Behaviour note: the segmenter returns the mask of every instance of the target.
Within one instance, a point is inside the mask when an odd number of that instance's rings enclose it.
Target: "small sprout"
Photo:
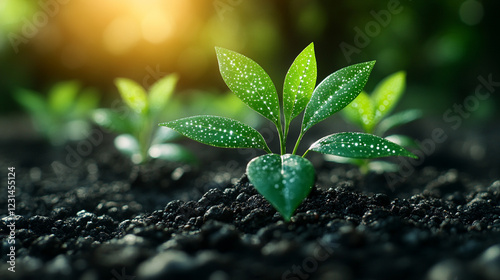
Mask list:
[[[406,147],[416,146],[414,142],[410,137],[402,135],[395,135],[385,136],[387,132],[391,129],[418,119],[421,115],[421,111],[413,109],[390,115],[403,93],[405,88],[405,82],[406,76],[405,72],[401,71],[389,76],[379,83],[371,96],[363,90],[356,99],[347,106],[342,112],[345,119],[363,129],[364,133],[373,133],[378,136],[390,141]],[[325,156],[329,160],[342,163],[350,163],[359,166],[361,171],[365,174],[369,170],[382,172],[387,171],[397,171],[397,165],[388,162],[363,160],[358,159],[347,156],[340,157],[331,155]]]
[[[165,128],[157,128],[156,124],[159,118],[164,111],[173,92],[178,79],[176,75],[172,74],[162,78],[150,87],[148,95],[143,87],[131,80],[123,78],[116,79],[115,83],[124,102],[131,111],[121,114],[116,111],[109,109],[96,109],[93,114],[93,120],[99,125],[114,132],[121,133],[114,140],[115,147],[121,152],[129,157],[133,163],[138,164],[147,162],[150,158],[157,158],[169,161],[194,162],[195,158],[192,153],[180,145],[172,143],[166,143],[178,139],[180,135],[171,129]]]
[[[63,144],[69,140],[81,140],[86,138],[90,132],[91,127],[89,120],[92,111],[98,106],[99,100],[98,94],[92,89],[85,89],[81,90],[79,83],[75,81],[66,81],[55,84],[48,92],[47,98],[43,98],[39,93],[24,89],[18,89],[14,97],[31,116],[36,129],[47,139],[54,145],[59,145]]]
[[[209,116],[198,116],[181,119],[159,124],[173,129],[193,140],[213,146],[227,148],[257,148],[269,153],[255,158],[247,164],[247,174],[250,181],[254,186],[288,222],[295,210],[311,191],[315,181],[315,173],[311,162],[303,157],[310,151],[360,158],[375,158],[389,156],[401,156],[416,157],[400,146],[385,139],[370,134],[354,133],[340,133],[327,136],[317,141],[301,156],[296,155],[297,149],[304,134],[313,126],[341,110],[358,96],[367,81],[375,62],[366,62],[346,67],[330,75],[315,88],[317,70],[313,43],[301,52],[295,60],[286,75],[283,96],[283,103],[280,102],[274,85],[268,75],[255,61],[235,52],[217,47],[216,51],[221,74],[228,87],[248,106],[269,120],[276,126],[280,142],[280,154],[273,154],[266,143],[263,136],[255,129],[238,121],[223,117]],[[290,124],[305,109],[302,125],[295,147],[290,155],[286,150],[286,142]]]

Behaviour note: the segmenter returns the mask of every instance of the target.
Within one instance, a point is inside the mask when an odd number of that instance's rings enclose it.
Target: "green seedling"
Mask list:
[[[30,115],[37,131],[47,139],[54,145],[59,145],[63,144],[69,140],[81,140],[85,138],[89,135],[91,127],[89,120],[91,112],[98,106],[99,100],[99,96],[93,89],[86,89],[82,90],[78,82],[74,81],[65,81],[56,84],[50,88],[46,98],[43,97],[40,93],[25,89],[18,89],[15,94],[14,97],[18,102]]]
[[[345,119],[351,123],[360,127],[366,133],[372,133],[398,144],[407,147],[415,147],[413,139],[403,135],[396,134],[387,136],[387,132],[394,128],[408,123],[421,117],[421,111],[415,109],[407,110],[391,115],[391,113],[401,97],[405,89],[406,81],[406,73],[402,71],[393,74],[387,77],[378,84],[371,96],[364,91],[361,92],[355,100],[345,107],[342,112]],[[349,158],[327,155],[326,158],[332,161],[343,163],[349,163],[357,165],[364,174],[371,170],[380,172],[389,171],[397,171],[398,165],[383,161],[371,161],[367,159],[363,159]]]
[[[171,129],[165,128],[158,128],[156,125],[160,116],[165,109],[174,90],[178,79],[175,74],[164,76],[150,87],[148,95],[145,89],[134,81],[124,78],[119,78],[114,81],[124,102],[127,106],[129,111],[125,113],[110,109],[98,109],[93,114],[93,120],[99,125],[106,129],[119,133],[114,142],[116,148],[125,155],[129,156],[133,163],[138,164],[144,163],[153,158],[158,158],[164,160],[186,162],[193,163],[195,159],[191,152],[178,144],[172,143],[167,143],[177,139],[181,136]]]
[[[206,115],[189,117],[160,124],[176,130],[187,137],[205,144],[226,148],[252,148],[261,149],[268,153],[253,159],[247,165],[247,174],[250,181],[259,192],[278,210],[287,222],[295,210],[308,195],[315,181],[315,173],[311,162],[303,157],[310,151],[336,155],[360,158],[374,158],[388,156],[416,156],[398,145],[380,137],[363,133],[338,133],[324,137],[312,144],[302,156],[296,155],[299,144],[304,135],[310,128],[339,111],[356,98],[363,88],[375,63],[374,61],[362,63],[346,67],[330,75],[315,88],[317,72],[313,43],[300,53],[291,66],[285,79],[282,105],[274,85],[267,73],[254,61],[236,52],[217,47],[216,51],[221,74],[229,89],[248,106],[272,122],[276,126],[280,141],[280,154],[273,154],[263,137],[257,130],[241,122],[224,117]],[[305,109],[301,129],[292,154],[286,154],[286,144],[290,123]]]

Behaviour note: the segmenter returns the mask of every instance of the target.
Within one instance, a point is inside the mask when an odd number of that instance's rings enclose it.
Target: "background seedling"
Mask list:
[[[90,131],[91,126],[89,120],[91,112],[98,106],[99,100],[98,94],[93,89],[86,89],[82,90],[78,82],[74,81],[64,81],[56,84],[50,88],[46,98],[39,93],[24,89],[18,89],[15,93],[14,97],[18,102],[30,115],[37,131],[47,139],[54,145],[60,145],[69,140],[80,140],[86,138]]]
[[[251,108],[272,122],[276,126],[280,141],[280,154],[273,154],[261,134],[253,128],[241,122],[224,117],[212,116],[199,116],[189,117],[160,124],[171,128],[190,138],[205,144],[226,148],[255,148],[264,150],[268,154],[252,159],[247,166],[248,178],[257,190],[279,211],[286,221],[290,220],[292,214],[309,193],[314,183],[315,175],[313,165],[304,157],[310,150],[322,153],[359,158],[374,158],[388,156],[401,156],[416,157],[398,145],[387,140],[373,135],[361,133],[340,133],[327,136],[312,144],[302,157],[295,154],[304,134],[313,126],[342,109],[357,97],[363,88],[375,63],[374,61],[362,63],[346,67],[330,75],[314,88],[317,72],[313,44],[309,44],[297,57],[286,75],[283,96],[283,104],[280,103],[275,87],[267,73],[254,61],[236,52],[217,47],[216,51],[221,74],[225,82],[232,92]],[[291,154],[286,154],[286,141],[291,121],[305,110],[302,125],[294,150]],[[281,119],[284,115],[284,125]]]
[[[123,100],[130,110],[128,114],[122,114],[111,109],[98,109],[93,114],[93,119],[96,123],[105,128],[121,134],[115,138],[114,143],[117,149],[129,157],[136,164],[147,162],[151,158],[157,158],[170,161],[175,161],[194,162],[195,158],[190,151],[177,144],[167,143],[176,139],[181,135],[170,129],[166,128],[159,128],[155,125],[166,107],[173,92],[178,79],[176,75],[172,74],[164,77],[160,79],[150,87],[148,95],[143,87],[130,79],[120,78],[116,79],[115,83]]]
[[[390,114],[397,104],[405,90],[406,82],[406,73],[403,71],[399,71],[387,77],[378,84],[371,96],[364,91],[342,111],[344,118],[351,123],[357,125],[366,133],[372,133],[398,144],[407,147],[415,146],[413,139],[403,135],[396,134],[387,136],[387,132],[396,127],[413,121],[421,117],[421,111],[415,109],[407,110],[391,115]],[[348,158],[329,155],[325,156],[329,160],[342,163],[349,163],[357,165],[364,174],[370,170],[381,172],[397,170],[397,165],[383,161],[371,161],[367,159],[362,159]]]

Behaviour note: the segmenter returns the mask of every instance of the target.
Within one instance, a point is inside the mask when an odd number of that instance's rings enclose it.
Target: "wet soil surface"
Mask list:
[[[5,140],[1,145],[0,171],[3,184],[0,200],[1,279],[259,279],[431,279],[480,279],[489,280],[500,279],[500,196],[498,130],[472,132],[467,135],[490,135],[486,137],[463,136],[447,142],[424,156],[423,162],[399,162],[403,168],[400,173],[380,175],[372,173],[362,177],[355,167],[325,162],[319,154],[310,158],[317,169],[317,184],[288,224],[255,190],[244,174],[246,160],[253,155],[245,152],[204,147],[188,142],[201,158],[199,167],[154,161],[143,166],[134,166],[111,146],[112,137],[104,133],[102,141],[97,144],[78,142],[56,149],[37,141],[19,141]],[[16,167],[15,216],[9,216],[7,209],[7,168],[11,166]],[[12,224],[15,224],[15,273],[9,271],[10,238]]]

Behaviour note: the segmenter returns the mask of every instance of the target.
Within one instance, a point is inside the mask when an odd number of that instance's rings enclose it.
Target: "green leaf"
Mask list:
[[[395,106],[398,102],[405,88],[406,73],[404,71],[400,71],[389,76],[380,82],[375,89],[372,95],[372,99],[374,103],[376,111],[375,117],[376,123],[391,111]]]
[[[302,126],[301,133],[303,134],[314,125],[334,114],[342,109],[355,99],[362,90],[366,83],[374,65],[375,61],[368,62],[352,65],[339,70],[324,79],[316,88],[313,93],[310,101],[306,107]]]
[[[374,108],[372,101],[370,97],[366,92],[362,91],[358,96],[358,97],[342,110],[343,115],[346,119],[352,123],[362,127],[365,132],[371,132],[375,124],[374,121],[374,117],[375,113]]]
[[[115,84],[117,87],[125,103],[134,111],[142,115],[146,113],[148,109],[148,102],[146,93],[143,87],[138,84],[134,81],[129,79],[123,78],[119,78],[115,80]]]
[[[69,81],[65,82],[60,82],[56,84],[49,90],[48,99],[49,110],[54,113],[58,115],[69,113],[75,103],[76,96],[80,88],[79,83],[75,81]]]
[[[394,156],[403,156],[417,158],[415,155],[398,145],[383,138],[373,135],[363,133],[347,132],[330,135],[325,137],[324,137],[312,144],[309,148],[310,150],[322,153],[352,158],[363,158],[367,159]]]
[[[151,146],[148,153],[151,158],[156,158],[169,161],[192,163],[196,162],[196,157],[187,149],[180,145],[176,144],[168,143],[163,144],[156,144]]]
[[[206,116],[193,116],[160,124],[161,126],[165,126],[173,129],[191,139],[205,144],[223,148],[255,148],[262,149],[270,153],[270,151],[262,135],[255,129],[241,122],[232,119],[221,117],[204,115]]]
[[[24,89],[18,89],[14,95],[13,95],[17,102],[27,110],[30,114],[38,116],[49,115],[48,108],[46,107],[46,103],[42,96],[36,92]]]
[[[388,117],[384,119],[377,125],[376,130],[376,135],[383,135],[391,129],[418,119],[422,116],[421,110],[415,109],[407,110],[395,114]]]
[[[76,117],[77,118],[87,118],[91,113],[94,110],[98,107],[99,103],[99,98],[100,100],[98,93],[95,89],[84,89],[80,94],[77,99],[72,115]]]
[[[304,110],[310,99],[316,83],[317,73],[317,69],[313,43],[312,43],[302,51],[297,57],[291,66],[285,78],[283,93],[284,107],[284,114],[287,125],[288,124]]]
[[[296,155],[285,154],[285,155],[268,154],[256,158],[249,162],[247,166],[247,173],[250,181],[261,195],[262,194],[271,204],[275,209],[279,211],[286,221],[289,221],[293,213],[303,200],[307,197],[311,190],[315,180],[315,173],[314,168],[310,162],[306,159]]]
[[[164,110],[175,88],[176,84],[178,80],[178,76],[174,74],[165,76],[152,85],[149,91],[149,103],[150,109],[152,114],[155,115],[159,114],[163,110]]]
[[[134,127],[130,119],[110,109],[97,109],[93,111],[91,116],[92,120],[98,125],[108,130],[119,133],[134,133]]]
[[[270,120],[276,125],[280,125],[280,118],[279,99],[275,87],[267,73],[254,61],[240,54],[220,47],[216,47],[216,51],[221,75],[229,89],[251,108]]]

